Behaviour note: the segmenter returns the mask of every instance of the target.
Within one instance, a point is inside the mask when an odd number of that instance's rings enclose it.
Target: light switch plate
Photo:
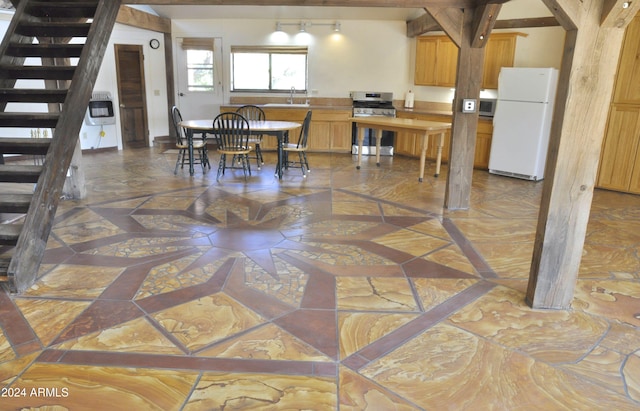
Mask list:
[[[463,99],[463,103],[462,110],[463,113],[475,113],[476,111],[476,99]]]

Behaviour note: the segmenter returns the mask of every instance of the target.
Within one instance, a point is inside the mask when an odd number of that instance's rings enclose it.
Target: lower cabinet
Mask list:
[[[313,114],[310,125],[308,141],[309,151],[342,152],[351,152],[351,123],[349,119],[351,116],[351,109],[325,109],[311,108]],[[267,120],[284,121],[292,121],[302,124],[308,109],[304,108],[275,108],[263,107]],[[262,150],[277,150],[277,142],[275,138],[265,136],[261,145]],[[299,129],[290,133],[290,142],[297,141],[299,134]],[[220,111],[235,111],[234,107],[223,106]]]
[[[480,119],[478,125],[476,139],[476,143],[474,163],[474,168],[484,169],[488,169],[488,165],[491,145],[493,127],[491,121]],[[398,154],[410,156],[419,157],[421,152],[420,139],[415,133],[404,132],[402,133],[397,133],[395,144],[394,152]],[[452,122],[452,116],[399,112],[397,114],[397,118],[410,118],[430,121],[447,122]],[[430,138],[427,146],[426,157],[435,161],[437,155],[438,138]],[[451,134],[448,130],[445,134],[444,143],[442,153],[442,162],[448,161]]]
[[[478,123],[476,137],[476,143],[474,161],[474,167],[480,169],[488,169],[490,152],[491,148],[493,128],[492,122],[488,120],[480,120]]]

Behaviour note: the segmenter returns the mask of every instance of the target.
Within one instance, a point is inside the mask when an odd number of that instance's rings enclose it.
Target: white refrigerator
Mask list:
[[[493,132],[489,163],[489,173],[535,181],[543,179],[548,147],[552,116],[558,78],[558,70],[551,68],[502,68],[499,75],[497,104],[493,119]]]

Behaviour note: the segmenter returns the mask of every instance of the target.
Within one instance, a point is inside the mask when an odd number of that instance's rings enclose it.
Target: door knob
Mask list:
[[[184,93],[180,92],[179,95],[179,96],[183,97],[181,96],[184,96]]]
[[[125,104],[120,104],[120,108],[125,108]]]

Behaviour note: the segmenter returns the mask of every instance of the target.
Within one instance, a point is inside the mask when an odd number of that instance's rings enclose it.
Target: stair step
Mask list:
[[[8,245],[12,246],[16,245],[17,241],[22,229],[22,224],[0,224],[0,245]]]
[[[47,22],[21,22],[16,29],[16,34],[17,34],[29,37],[55,37],[59,38],[78,37],[87,37],[91,25],[87,23]]]
[[[27,44],[11,43],[8,48],[6,54],[11,56],[20,57],[39,57],[62,58],[68,58],[79,57],[85,44]]]
[[[0,165],[0,182],[19,183],[36,183],[41,173],[43,168],[42,166],[26,165]]]
[[[51,139],[47,138],[4,138],[0,137],[0,154],[13,154],[36,155],[46,155],[47,152],[51,143]]]
[[[0,282],[7,282],[9,281],[8,272],[8,268],[11,260],[6,258],[0,258]]]
[[[97,1],[60,1],[56,2],[38,1],[31,1],[25,11],[28,14],[35,17],[71,18],[81,18],[86,17],[90,18],[94,16],[97,8]]]
[[[14,127],[37,128],[55,128],[59,117],[59,113],[42,113],[10,112],[0,112],[0,127]]]
[[[0,89],[0,102],[17,102],[40,103],[63,103],[69,90],[65,89],[48,90],[42,89],[17,89],[11,88],[9,89]]]
[[[75,66],[24,66],[4,65],[0,65],[0,78],[5,79],[32,79],[55,80],[71,80],[76,68]]]
[[[4,194],[0,193],[0,213],[4,213],[21,214],[27,213],[29,207],[31,202],[32,194]]]

